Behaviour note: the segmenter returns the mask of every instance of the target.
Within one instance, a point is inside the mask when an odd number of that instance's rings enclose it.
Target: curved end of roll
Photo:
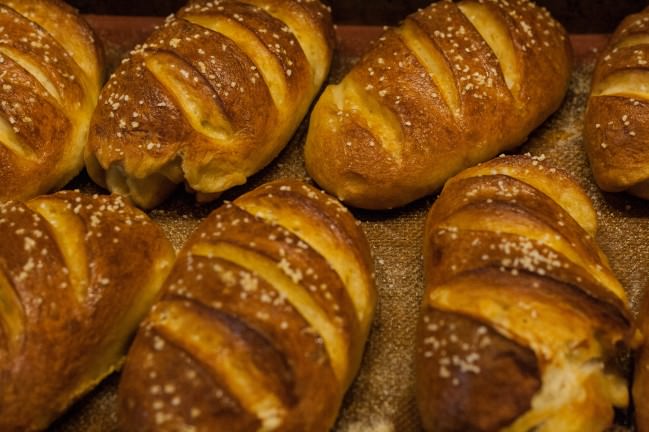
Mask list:
[[[386,143],[387,136],[378,136],[371,132],[372,128],[366,127],[367,115],[354,105],[354,101],[340,100],[348,95],[347,91],[339,91],[341,86],[329,86],[323,93],[312,113],[304,151],[305,166],[309,175],[325,190],[347,204],[359,208],[377,210],[391,209],[405,205],[429,193],[412,186],[417,183],[412,181],[416,173],[403,172],[398,156],[391,150],[402,145],[399,138],[388,140],[395,142]]]
[[[600,188],[607,192],[618,192],[627,191],[632,195],[649,200],[649,159],[645,150],[647,140],[649,134],[642,124],[649,106],[644,98],[632,93],[628,93],[618,82],[615,87],[607,89],[613,94],[595,94],[598,90],[594,89],[589,101],[585,119],[584,134],[584,145],[595,181]],[[632,75],[625,77],[625,85],[641,79]]]

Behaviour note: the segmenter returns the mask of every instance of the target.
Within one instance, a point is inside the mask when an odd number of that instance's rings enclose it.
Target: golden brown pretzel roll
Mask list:
[[[0,201],[12,199],[27,199],[63,186],[83,168],[83,150],[86,143],[90,121],[100,90],[103,72],[103,53],[92,31],[76,10],[58,0],[0,0]]]
[[[408,17],[400,27],[389,30],[340,83],[327,88],[314,108],[305,150],[306,167],[311,176],[324,188],[349,204],[363,208],[382,209],[401,206],[440,188],[445,180],[462,169],[495,156],[522,143],[529,133],[557,109],[567,89],[571,69],[570,46],[564,30],[546,11],[525,0],[465,0],[458,3],[440,1]]]
[[[148,311],[173,263],[174,251],[160,229],[144,214],[126,203],[122,197],[92,196],[66,190],[50,196],[39,197],[25,203],[9,201],[0,205],[0,361],[0,430],[8,432],[42,430],[77,399],[122,365],[130,338]]]
[[[642,198],[649,199],[649,155],[645,148],[649,135],[649,8],[640,13],[629,16],[619,26],[612,37],[608,47],[601,54],[595,69],[585,122],[585,145],[596,182],[604,190],[610,192],[627,191]]]
[[[195,192],[199,201],[211,200],[228,188],[245,183],[246,179],[270,162],[286,144],[299,124],[328,73],[333,50],[333,29],[328,9],[318,1],[278,0],[224,0],[220,1],[194,1],[173,16],[141,46],[137,47],[118,69],[103,90],[92,124],[86,158],[89,173],[98,184],[128,196],[141,207],[152,207],[158,204],[181,182]]]
[[[595,211],[585,194],[567,174],[551,167],[537,158],[516,156],[499,158],[464,172],[448,181],[428,216],[425,229],[424,259],[426,286],[418,332],[416,362],[418,407],[426,430],[438,432],[462,431],[561,432],[604,431],[612,422],[615,408],[628,405],[628,390],[622,374],[611,366],[621,346],[634,341],[626,295],[593,238]]]
[[[127,431],[327,431],[332,427],[345,392],[356,374],[372,318],[376,298],[370,252],[364,235],[351,214],[333,198],[299,181],[281,180],[263,186],[216,210],[199,226],[184,247],[165,285],[162,298],[142,326],[128,356],[119,389],[121,426]]]

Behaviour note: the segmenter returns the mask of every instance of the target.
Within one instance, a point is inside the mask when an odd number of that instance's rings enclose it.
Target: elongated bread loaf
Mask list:
[[[640,13],[629,16],[620,24],[611,39],[608,47],[601,54],[595,69],[585,122],[585,144],[593,174],[598,185],[605,191],[614,192],[626,191],[645,199],[649,199],[649,153],[646,149],[649,133],[649,8]]]
[[[174,252],[161,230],[142,213],[128,205],[122,197],[91,196],[67,190],[50,196],[39,197],[25,203],[9,201],[0,205],[0,372],[0,429],[4,432],[19,432],[43,430],[72,403],[122,364],[130,338],[148,311],[173,264]]]
[[[500,158],[463,172],[448,181],[427,217],[424,250],[426,287],[418,332],[416,365],[418,406],[426,430],[438,432],[454,431],[561,432],[604,431],[612,424],[615,407],[627,407],[628,391],[624,376],[612,366],[621,346],[634,341],[626,295],[595,242],[595,211],[585,193],[563,172],[550,167],[537,158],[518,156]]]
[[[103,72],[103,53],[91,29],[75,10],[59,0],[0,0],[0,202],[12,199],[26,199],[60,188],[75,176],[83,168],[83,151],[87,138],[90,121],[101,87]]]
[[[165,285],[163,296],[141,328],[129,354],[120,385],[120,416],[123,429],[129,431],[327,431],[332,427],[345,392],[356,374],[372,319],[376,296],[369,248],[363,233],[349,212],[334,199],[301,182],[280,180],[263,186],[216,210],[199,226],[184,247]]]
[[[192,2],[173,16],[142,45],[137,47],[118,69],[104,88],[92,123],[86,157],[88,171],[93,180],[112,191],[127,195],[141,207],[154,207],[182,182],[196,194],[199,201],[211,200],[226,189],[245,183],[246,179],[270,162],[286,144],[296,129],[328,73],[333,50],[333,27],[328,9],[316,0],[236,0],[204,1]]]
[[[389,30],[341,82],[326,89],[313,111],[305,151],[306,167],[311,176],[325,189],[351,205],[365,208],[382,209],[400,206],[440,189],[444,181],[461,170],[521,144],[530,132],[558,108],[567,89],[571,67],[570,44],[562,27],[544,10],[525,0],[465,0],[458,3],[441,1],[408,17],[400,27]]]

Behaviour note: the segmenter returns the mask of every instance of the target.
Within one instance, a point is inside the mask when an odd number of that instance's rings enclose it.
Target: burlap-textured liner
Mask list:
[[[371,243],[376,263],[379,303],[360,374],[348,394],[336,430],[342,432],[414,432],[420,430],[413,399],[413,380],[412,365],[414,333],[423,284],[421,246],[424,216],[435,198],[430,197],[398,211],[380,213],[355,211]],[[520,151],[546,156],[549,161],[573,174],[592,198],[598,211],[600,226],[598,238],[615,271],[626,288],[635,307],[649,280],[649,204],[625,195],[603,195],[594,185],[582,147],[581,129],[594,55],[582,49],[569,93],[560,111],[534,133]],[[82,400],[50,430],[60,432],[116,431],[116,401],[115,390],[119,378],[111,376],[91,394]],[[176,248],[181,248],[184,240],[199,221],[221,202],[203,206],[195,205],[190,196],[180,192],[160,209],[151,212],[151,216],[162,225]],[[123,20],[96,18],[91,21],[106,42],[110,64],[115,65],[120,56],[151,27],[151,21]],[[306,178],[301,153],[307,127],[304,123],[288,147],[272,165],[251,180],[248,185],[226,194],[226,200],[270,180],[282,177]],[[358,28],[342,27],[337,32],[349,42],[338,51],[330,80],[337,82],[377,31]],[[91,192],[98,191],[84,175],[69,186]],[[602,38],[593,38],[593,45],[601,45]],[[627,423],[624,416],[620,416],[619,424]],[[627,427],[619,427],[618,431],[627,431]]]

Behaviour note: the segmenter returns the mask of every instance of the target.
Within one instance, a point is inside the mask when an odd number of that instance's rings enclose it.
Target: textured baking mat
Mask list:
[[[348,393],[336,428],[336,432],[420,432],[414,403],[413,376],[414,333],[423,286],[421,248],[424,218],[434,199],[429,197],[400,210],[389,212],[353,211],[361,221],[371,244],[375,258],[379,300],[375,319],[359,375]],[[581,133],[584,110],[596,48],[601,48],[607,38],[600,36],[578,36],[572,38],[576,53],[577,67],[566,99],[561,109],[532,135],[520,151],[545,156],[550,162],[572,173],[594,201],[600,220],[599,241],[628,292],[634,307],[649,282],[649,210],[649,204],[625,195],[602,194],[594,185],[582,147]],[[49,430],[58,432],[112,432],[117,430],[115,390],[120,376],[116,374],[105,380],[97,389],[80,401]],[[159,20],[144,18],[89,17],[106,48],[109,65],[114,66],[130,47],[141,41]],[[180,248],[191,231],[221,201],[205,206],[196,205],[189,195],[179,192],[161,208],[150,212],[152,218],[161,224],[176,248]],[[230,199],[267,181],[282,177],[306,178],[301,152],[306,132],[304,123],[282,154],[265,170],[251,179],[248,185],[226,193],[223,199]],[[337,29],[340,41],[331,75],[331,81],[338,81],[381,29],[362,27],[341,27]],[[98,191],[84,174],[68,186],[90,192]],[[621,415],[616,430],[628,432],[626,415]]]

